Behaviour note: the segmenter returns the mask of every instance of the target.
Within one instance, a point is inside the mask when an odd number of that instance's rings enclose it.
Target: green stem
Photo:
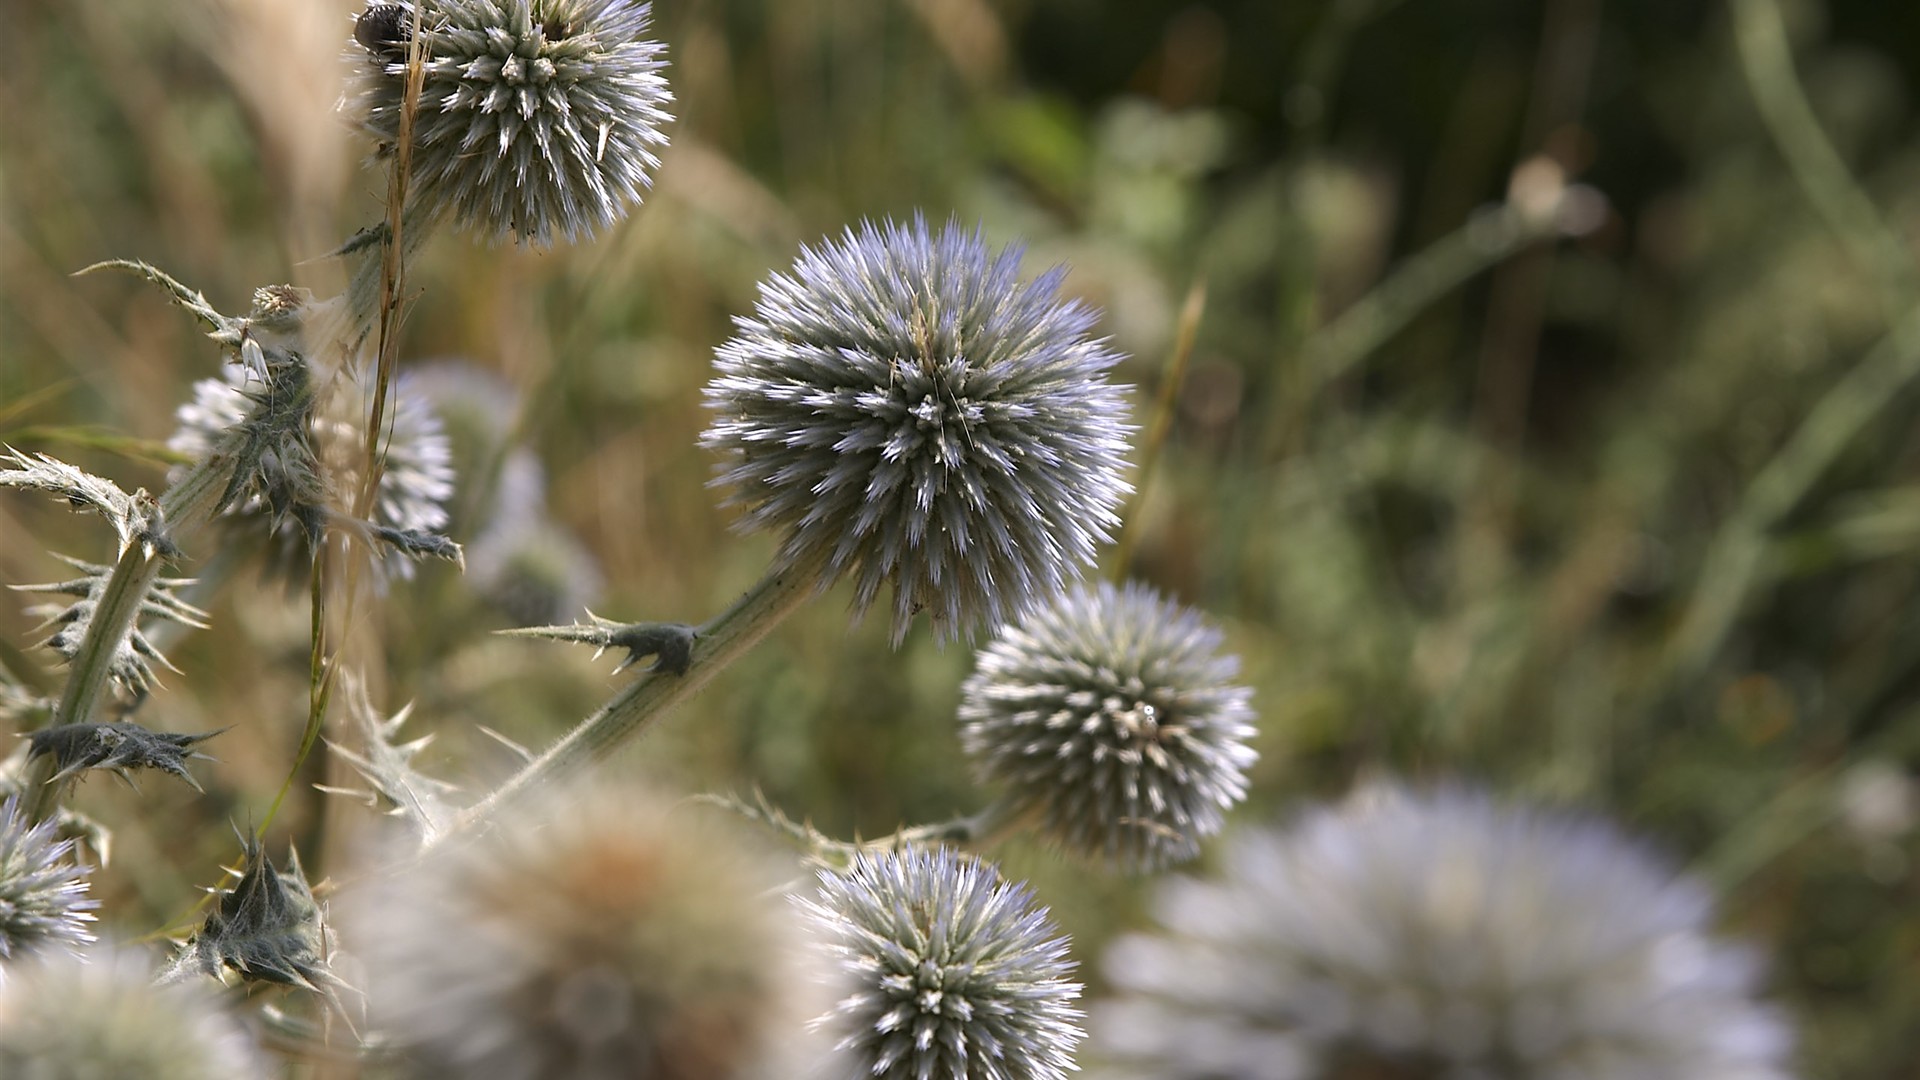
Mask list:
[[[1917,285],[1915,265],[1901,241],[1890,231],[1875,206],[1854,180],[1842,158],[1825,135],[1797,77],[1781,13],[1773,0],[1732,0],[1734,29],[1742,70],[1762,120],[1800,188],[1823,219],[1873,279],[1886,315],[1891,319],[1903,312]]]
[[[449,835],[470,828],[542,786],[574,777],[643,731],[660,716],[701,689],[717,673],[745,653],[820,588],[828,556],[824,551],[803,563],[770,572],[728,610],[700,629],[687,670],[680,675],[648,671],[457,820]]]
[[[1762,564],[1770,534],[1879,411],[1891,403],[1920,373],[1920,311],[1908,316],[1823,395],[1791,438],[1749,483],[1740,504],[1710,544],[1703,572],[1668,651],[1670,675],[1686,676],[1697,673],[1715,654],[1738,615]]]
[[[1475,215],[1467,224],[1404,261],[1389,277],[1338,316],[1316,335],[1307,350],[1308,379],[1314,388],[1337,378],[1365,359],[1437,300],[1528,245],[1555,235],[1559,230],[1552,214],[1530,215],[1507,203]]]

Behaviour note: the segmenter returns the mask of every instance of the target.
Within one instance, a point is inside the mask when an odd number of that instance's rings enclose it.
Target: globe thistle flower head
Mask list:
[[[779,909],[728,837],[667,816],[661,806],[599,788],[577,803],[552,805],[502,824],[495,832],[408,865],[347,913],[342,938],[365,962],[371,1019],[405,1052],[414,1075],[499,1080],[659,1077],[686,1080],[745,1076],[759,1064],[769,1031],[782,1016],[787,941]]]
[[[140,1076],[144,1080],[203,1080],[213,1077],[249,1080],[271,1076],[246,1031],[201,982],[156,985],[153,965],[145,954],[130,948],[93,946],[81,954],[55,954],[12,967],[0,994],[0,1076],[43,1080]]]
[[[964,685],[959,713],[962,743],[983,783],[1002,785],[1012,812],[1037,815],[1042,831],[1069,850],[1132,871],[1147,871],[1197,855],[1200,841],[1221,829],[1225,810],[1247,794],[1246,770],[1258,756],[1245,742],[1254,734],[1249,689],[1234,684],[1238,659],[1218,652],[1222,635],[1198,613],[1165,599],[1144,584],[1075,586],[1009,625],[979,654],[977,671]]]
[[[1095,312],[1056,296],[1062,269],[1022,284],[1017,248],[990,253],[981,235],[951,222],[936,234],[918,217],[909,225],[870,223],[801,253],[792,271],[763,282],[754,316],[738,319],[735,336],[719,348],[705,401],[715,414],[702,442],[727,456],[719,479],[746,510],[743,528],[780,530],[784,565],[827,564],[824,585],[851,575],[859,614],[891,583],[894,639],[902,638],[915,612],[929,610],[942,640],[1005,621],[1077,574],[1117,525],[1116,506],[1130,488],[1122,478],[1128,431],[1122,394],[1106,375],[1121,358],[1092,336]]]
[[[57,839],[59,823],[55,818],[36,824],[20,811],[17,797],[8,797],[0,806],[0,964],[52,949],[70,949],[94,940],[88,928],[99,902],[89,896],[86,871],[73,860],[74,841]]]
[[[1072,1006],[1082,987],[1069,980],[1068,943],[1024,886],[1004,882],[990,865],[946,851],[909,849],[860,855],[846,871],[821,871],[819,901],[798,901],[837,962],[844,997],[821,1022],[839,1034],[838,1050],[854,1059],[849,1071],[886,1080],[1057,1080],[1073,1069],[1072,1051],[1081,1038],[1080,1011]]]
[[[1711,899],[1702,888],[1601,821],[1503,805],[1457,788],[1428,794],[1376,787],[1336,807],[1314,810],[1286,830],[1244,832],[1229,846],[1222,880],[1170,882],[1157,898],[1158,934],[1123,938],[1110,947],[1104,967],[1122,996],[1094,1008],[1094,1039],[1120,1077],[1201,1078],[1229,1075],[1260,1080],[1367,1075],[1560,1080],[1782,1080],[1792,1036],[1779,1015],[1755,999],[1761,970],[1752,953],[1710,935]]]
[[[424,78],[414,122],[410,200],[480,236],[550,246],[556,233],[575,239],[589,237],[621,220],[651,184],[671,97],[662,74],[664,45],[647,38],[651,5],[630,0],[423,0],[419,15]],[[374,2],[358,17],[349,55],[355,76],[348,106],[389,155],[399,137],[414,12],[407,4]]]

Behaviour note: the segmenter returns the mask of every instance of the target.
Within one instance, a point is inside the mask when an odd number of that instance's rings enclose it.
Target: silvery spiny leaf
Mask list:
[[[322,912],[305,878],[296,852],[289,848],[289,869],[276,871],[259,842],[243,837],[244,862],[234,887],[220,896],[216,909],[178,955],[163,981],[175,981],[194,971],[219,979],[229,969],[245,980],[301,987],[321,993],[341,984],[326,966]]]
[[[0,486],[43,491],[66,500],[73,509],[96,512],[111,523],[123,546],[150,524],[152,506],[144,491],[130,495],[114,483],[44,454],[28,455],[7,446],[9,469],[0,469]]]
[[[384,717],[374,708],[362,682],[351,678],[347,684],[349,710],[363,738],[359,753],[328,740],[333,751],[354,767],[373,789],[366,792],[326,787],[329,793],[364,796],[373,804],[384,805],[388,814],[402,818],[425,844],[438,837],[457,811],[447,798],[456,790],[453,784],[422,774],[415,766],[415,757],[434,737],[430,734],[405,742],[399,741],[399,730],[411,716],[411,703],[390,717]]]
[[[691,661],[691,651],[698,634],[694,627],[682,623],[652,622],[622,624],[588,612],[591,623],[518,628],[500,631],[507,636],[538,637],[596,646],[596,657],[607,648],[624,648],[628,653],[614,671],[621,671],[647,656],[655,656],[655,661],[649,670],[678,675],[685,673]]]
[[[69,662],[76,657],[86,637],[88,626],[110,581],[114,568],[56,555],[62,561],[82,572],[82,577],[66,581],[22,586],[11,586],[14,590],[75,597],[73,604],[43,604],[30,607],[27,612],[44,618],[40,629],[52,631],[45,644]],[[177,672],[135,623],[117,649],[110,667],[111,676],[138,699],[155,686],[154,664]],[[158,578],[141,602],[140,616],[147,619],[164,619],[195,628],[206,629],[207,613],[179,599],[174,590],[192,584],[192,579]]]
[[[371,528],[372,536],[394,552],[413,559],[436,558],[464,566],[464,560],[461,545],[447,537],[426,531],[407,529],[397,529],[376,525]]]
[[[215,760],[191,748],[220,733],[216,731],[196,734],[155,732],[132,722],[70,724],[44,729],[30,734],[29,760],[50,754],[57,770],[49,782],[61,780],[90,769],[108,769],[132,785],[127,771],[137,768],[153,768],[175,775],[197,790],[202,790],[184,764],[190,759]]]

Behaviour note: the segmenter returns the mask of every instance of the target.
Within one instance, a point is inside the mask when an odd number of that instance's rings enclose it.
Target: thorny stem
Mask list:
[[[454,835],[476,825],[540,787],[573,777],[646,729],[663,714],[701,689],[714,675],[747,652],[807,599],[819,592],[829,556],[824,551],[791,566],[772,570],[725,612],[700,628],[684,675],[651,670],[629,685],[563,738],[460,817],[444,835]]]
[[[218,451],[210,454],[162,495],[149,532],[131,537],[120,554],[72,661],[66,683],[48,725],[54,727],[87,722],[92,718],[108,685],[113,661],[134,626],[143,605],[170,555],[212,517],[233,470],[232,456]],[[50,756],[37,764],[28,783],[34,792],[29,810],[32,821],[49,818],[72,780],[52,782],[54,764]]]

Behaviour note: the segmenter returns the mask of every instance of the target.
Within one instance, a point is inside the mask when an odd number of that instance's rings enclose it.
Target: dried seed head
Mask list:
[[[248,1033],[201,984],[156,985],[149,957],[137,950],[95,946],[82,955],[56,954],[10,967],[4,986],[0,986],[0,1076],[52,1080],[135,1077],[145,1080],[248,1080],[270,1076]]]
[[[1123,937],[1106,954],[1104,968],[1121,997],[1093,1009],[1094,1046],[1116,1065],[1110,1076],[1148,1078],[1399,1076],[1522,1076],[1539,1080],[1784,1080],[1792,1035],[1779,1014],[1755,1001],[1760,967],[1751,953],[1710,936],[1711,899],[1705,890],[1600,821],[1516,807],[1454,789],[1425,794],[1387,787],[1363,791],[1341,806],[1314,810],[1283,831],[1246,831],[1228,844],[1222,880],[1169,882],[1157,898],[1158,934]]]
[[[720,479],[746,509],[743,527],[782,531],[781,559],[788,566],[826,559],[827,582],[851,575],[860,613],[891,583],[894,637],[901,638],[915,613],[928,608],[942,639],[1006,621],[1077,574],[1117,523],[1128,430],[1122,393],[1106,376],[1120,358],[1091,336],[1096,314],[1056,295],[1063,270],[1020,283],[1017,249],[991,254],[980,234],[950,223],[937,235],[918,217],[909,225],[870,223],[801,254],[791,275],[776,274],[761,286],[754,316],[737,320],[736,336],[719,348],[706,399],[715,416],[702,441],[727,455]]]
[[[549,246],[557,232],[574,241],[610,228],[640,202],[666,138],[670,94],[662,74],[664,45],[646,38],[651,5],[627,0],[423,0],[420,15],[424,79],[414,124],[410,201],[481,236]],[[355,78],[346,106],[390,154],[399,136],[413,11],[406,4],[374,3],[358,17],[349,54]]]
[[[179,977],[193,971],[221,980],[230,973],[249,982],[262,982],[326,992],[337,983],[327,964],[326,932],[322,911],[305,878],[297,853],[290,848],[287,870],[275,869],[260,842],[243,836],[244,859],[233,887],[220,894],[214,910],[178,955],[169,974]]]
[[[1219,831],[1225,810],[1246,795],[1245,771],[1257,756],[1245,742],[1254,734],[1248,689],[1233,684],[1238,660],[1219,654],[1220,634],[1196,612],[1164,599],[1143,584],[1118,589],[1103,582],[1096,587],[1076,586],[1006,627],[978,656],[978,671],[962,687],[961,740],[983,782],[1001,785],[1013,811],[1038,813],[1043,831],[1070,850],[1135,872],[1193,858],[1202,839]]]
[[[651,1077],[718,1080],[749,1075],[778,1031],[786,989],[784,913],[763,894],[766,886],[740,857],[733,838],[676,818],[648,800],[599,788],[574,804],[540,807],[461,847],[449,841],[422,863],[409,865],[348,910],[342,934],[366,964],[371,1015],[382,1031],[404,1047],[417,1075],[494,1080]]]
[[[846,872],[822,871],[819,901],[799,901],[836,961],[842,999],[822,1021],[839,1036],[838,1049],[850,1058],[845,1075],[897,1080],[1012,1080],[1057,1080],[1073,1069],[1072,1051],[1082,1037],[1079,1011],[1072,1006],[1082,987],[1069,980],[1068,943],[1024,886],[1003,882],[992,866],[945,850],[909,850],[862,854]]]

